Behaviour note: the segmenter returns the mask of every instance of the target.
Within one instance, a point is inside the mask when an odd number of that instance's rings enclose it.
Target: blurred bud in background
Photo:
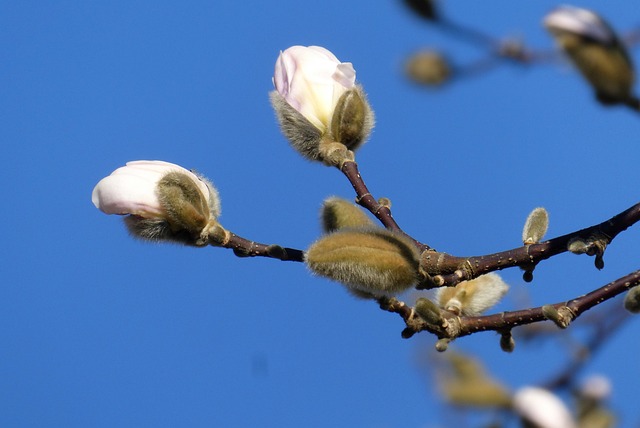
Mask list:
[[[450,65],[444,56],[439,52],[430,50],[427,50],[416,53],[407,60],[405,67],[406,73],[411,80],[419,84],[431,86],[439,86],[445,83],[450,79],[452,72]]]
[[[598,15],[590,10],[569,6],[562,6],[549,13],[544,19],[543,24],[555,39],[557,44],[569,57],[573,63],[592,87],[598,100],[605,104],[623,103],[633,98],[632,89],[635,77],[632,63],[626,49],[610,26]]]

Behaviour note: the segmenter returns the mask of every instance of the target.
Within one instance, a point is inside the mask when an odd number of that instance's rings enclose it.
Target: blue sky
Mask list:
[[[102,215],[91,203],[91,189],[100,179],[129,160],[160,159],[196,169],[214,181],[222,197],[222,225],[248,239],[304,249],[319,236],[318,207],[326,196],[353,197],[351,187],[338,171],[300,159],[281,136],[268,100],[274,63],[280,50],[296,44],[325,46],[343,61],[351,61],[377,115],[377,127],[357,158],[371,193],[392,199],[394,217],[406,231],[439,250],[458,255],[486,254],[519,246],[522,223],[533,207],[545,206],[550,214],[549,238],[598,223],[637,202],[640,116],[621,108],[604,108],[595,103],[588,87],[566,63],[527,68],[508,63],[483,76],[457,81],[439,90],[415,87],[402,76],[402,63],[409,54],[425,46],[445,49],[455,63],[468,63],[483,56],[480,50],[450,39],[411,16],[398,1],[330,0],[319,3],[285,0],[278,3],[129,1],[4,2],[0,4],[0,118],[5,166],[0,172],[5,200],[1,226],[4,248],[0,269],[0,426],[30,427],[297,426],[437,427],[444,416],[433,378],[426,375],[420,357],[435,341],[426,334],[403,341],[401,320],[369,303],[354,300],[337,284],[310,276],[302,264],[236,257],[228,250],[147,244],[130,239],[118,217]],[[592,259],[565,254],[539,265],[532,284],[525,284],[516,269],[502,274],[513,289],[497,310],[519,309],[524,295],[536,306],[570,299],[637,269],[638,230],[632,229],[615,240],[605,255],[606,269],[595,271]],[[557,4],[549,1],[514,3],[502,0],[491,2],[447,2],[443,8],[451,18],[499,36],[514,35],[536,48],[551,49],[552,41],[540,26],[541,18]],[[515,354],[503,354],[492,332],[455,341],[454,349],[475,354],[513,388],[541,381],[562,366],[565,350],[556,340],[536,347],[517,346]],[[606,373],[615,384],[612,400],[624,426],[637,425],[637,365],[620,364],[640,350],[633,336],[638,321],[630,320],[583,373]],[[578,5],[601,11],[616,28],[628,29],[640,23],[627,4],[589,1]]]

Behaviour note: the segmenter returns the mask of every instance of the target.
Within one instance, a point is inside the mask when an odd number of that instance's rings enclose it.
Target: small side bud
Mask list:
[[[358,149],[366,140],[370,134],[374,124],[374,115],[366,99],[366,97],[360,85],[356,85],[354,88],[347,91],[340,97],[335,107],[330,127],[333,140],[342,144],[352,151]]]
[[[416,303],[414,308],[416,313],[424,320],[429,324],[434,325],[441,325],[443,321],[442,315],[440,310],[437,305],[427,298],[422,297],[417,299]]]
[[[538,207],[531,212],[527,218],[523,229],[522,238],[524,244],[527,245],[540,242],[547,230],[549,222],[548,213],[545,208]]]
[[[506,331],[501,334],[500,342],[500,346],[503,351],[509,353],[513,352],[515,348],[515,341],[510,330]]]
[[[323,231],[328,233],[345,228],[354,228],[368,226],[373,227],[374,224],[364,211],[356,205],[351,202],[339,197],[331,197],[324,200],[321,210],[321,219]]]
[[[461,282],[454,287],[440,287],[436,292],[436,299],[440,307],[457,315],[468,316],[477,316],[497,304],[507,292],[509,287],[497,273],[488,273],[472,280]]]
[[[640,286],[635,286],[630,289],[627,293],[624,299],[624,306],[626,310],[630,312],[635,314],[640,312]]]
[[[588,252],[590,247],[588,243],[583,239],[579,237],[575,237],[568,242],[567,249],[574,254],[584,254]]]
[[[390,209],[392,204],[390,199],[385,197],[380,197],[377,202],[382,206],[387,208]]]
[[[569,251],[575,254],[586,254],[590,256],[595,256],[594,265],[595,263],[596,268],[600,270],[604,268],[604,261],[603,257],[606,249],[611,239],[611,238],[599,231],[593,233],[586,239],[579,237],[575,237],[570,240],[567,247]]]
[[[406,64],[405,69],[407,75],[410,79],[419,84],[429,86],[439,86],[444,84],[451,78],[452,72],[450,65],[444,56],[438,52],[434,51],[423,51],[415,54],[409,58]]]
[[[542,310],[543,316],[547,319],[555,323],[558,327],[562,329],[566,329],[574,318],[573,314],[569,308],[565,306],[558,309],[552,305],[543,305]]]
[[[315,274],[326,277],[358,290],[377,295],[386,295],[401,292],[416,284],[418,280],[419,252],[411,241],[402,235],[378,228],[355,229],[339,230],[320,239],[310,246],[305,255],[305,261],[310,270]]]
[[[446,338],[441,338],[436,342],[435,347],[436,351],[439,352],[445,352],[448,348],[449,342],[450,344],[450,339]]]

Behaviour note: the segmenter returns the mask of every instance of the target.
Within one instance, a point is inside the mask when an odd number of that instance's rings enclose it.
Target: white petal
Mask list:
[[[524,419],[529,421],[535,424],[541,428],[576,428],[576,424],[568,409],[558,397],[547,390],[536,387],[526,387],[517,391],[513,400],[514,411]]]

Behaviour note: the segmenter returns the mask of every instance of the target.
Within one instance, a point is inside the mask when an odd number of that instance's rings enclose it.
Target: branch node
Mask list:
[[[552,305],[543,305],[542,310],[543,316],[547,319],[553,321],[558,327],[565,330],[577,315],[567,306],[562,306],[558,308]]]

